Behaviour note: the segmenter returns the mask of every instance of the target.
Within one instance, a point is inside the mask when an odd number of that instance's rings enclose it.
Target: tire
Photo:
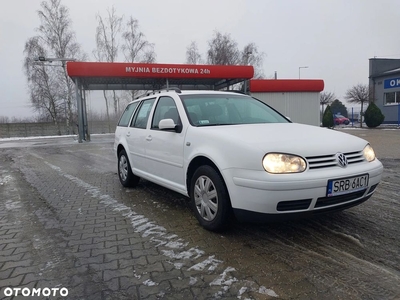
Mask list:
[[[344,123],[345,125],[349,125],[347,124],[351,123],[347,120],[345,120]]]
[[[119,179],[121,183],[124,187],[135,187],[138,185],[140,178],[132,173],[132,172],[129,160],[125,150],[121,150],[118,154],[118,173]]]
[[[213,167],[206,165],[199,167],[195,172],[191,180],[190,191],[191,205],[195,215],[201,226],[210,231],[218,231],[226,228],[230,220],[232,210],[228,192],[224,182],[221,176]]]
[[[333,122],[336,124],[334,125],[340,125],[340,122],[338,121]]]

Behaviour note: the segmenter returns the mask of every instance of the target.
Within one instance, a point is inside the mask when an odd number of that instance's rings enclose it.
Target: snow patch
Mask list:
[[[163,255],[167,256],[167,257],[179,260],[182,259],[189,259],[191,258],[196,259],[200,257],[204,254],[204,251],[200,250],[196,248],[190,248],[189,250],[185,251],[177,252],[177,253],[173,250],[162,250]]]
[[[142,283],[147,286],[155,286],[159,284],[157,283],[156,283],[149,279],[148,279]]]
[[[4,177],[0,177],[0,185],[2,185],[6,184],[14,179],[11,175],[5,175]]]
[[[190,277],[189,284],[189,285],[193,285],[197,283],[198,279],[195,277]]]
[[[260,286],[258,293],[266,295],[273,297],[279,297],[274,291],[263,286]]]
[[[193,266],[188,269],[189,271],[193,270],[200,271],[204,270],[209,264],[211,266],[207,269],[210,271],[212,271],[216,269],[216,267],[223,261],[215,259],[215,255],[212,256],[210,256],[205,260]]]
[[[172,249],[181,249],[185,247],[190,243],[186,242],[183,242],[182,239],[177,239],[179,240],[173,241],[168,242],[165,246]]]
[[[222,274],[221,274],[215,279],[210,283],[210,286],[215,285],[220,285],[229,286],[238,281],[236,278],[229,275],[227,274],[230,272],[235,271],[235,269],[231,267],[229,267],[225,269]]]

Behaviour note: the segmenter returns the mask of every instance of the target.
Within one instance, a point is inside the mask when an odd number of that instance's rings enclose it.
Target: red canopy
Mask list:
[[[85,89],[93,89],[98,90],[111,89],[115,90],[120,89],[148,89],[159,88],[167,83],[170,85],[175,85],[185,89],[200,89],[204,88],[211,89],[220,89],[253,77],[255,69],[251,66],[202,65],[172,64],[121,63],[95,62],[67,62],[67,63],[67,74],[74,80],[78,78]]]

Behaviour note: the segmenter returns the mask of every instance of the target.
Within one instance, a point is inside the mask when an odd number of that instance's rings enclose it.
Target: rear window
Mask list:
[[[122,115],[119,121],[118,126],[125,127],[127,127],[129,124],[133,114],[139,102],[135,102],[128,105]]]

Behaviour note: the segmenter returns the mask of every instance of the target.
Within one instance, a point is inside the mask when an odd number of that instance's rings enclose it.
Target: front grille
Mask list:
[[[334,196],[330,197],[324,197],[318,198],[315,207],[316,208],[328,206],[338,204],[349,201],[359,198],[363,196],[366,190],[366,189],[363,190],[343,195]]]
[[[279,202],[277,206],[277,210],[280,211],[284,211],[303,210],[308,209],[309,205],[310,206],[312,199],[303,199],[305,200],[301,200],[283,201]]]
[[[306,157],[309,167],[310,170],[315,169],[328,168],[337,166],[336,154],[330,154],[332,155],[328,155],[314,156]],[[359,163],[364,161],[363,151],[359,151],[357,152],[352,152],[344,153],[347,159],[349,165],[352,164]]]

